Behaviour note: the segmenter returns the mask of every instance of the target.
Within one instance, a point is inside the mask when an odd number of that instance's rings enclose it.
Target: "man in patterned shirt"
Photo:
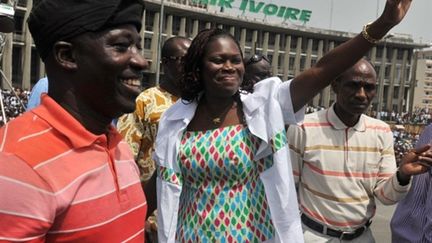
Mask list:
[[[140,177],[143,184],[149,181],[155,169],[155,164],[152,159],[153,145],[157,133],[158,125],[162,113],[177,101],[179,95],[178,84],[178,80],[182,74],[182,59],[191,43],[189,39],[182,37],[173,37],[166,40],[162,48],[162,66],[164,73],[163,79],[159,86],[153,87],[146,90],[141,93],[136,100],[136,108],[134,112],[123,116],[118,120],[117,127],[131,148],[135,157],[135,159],[140,169]]]

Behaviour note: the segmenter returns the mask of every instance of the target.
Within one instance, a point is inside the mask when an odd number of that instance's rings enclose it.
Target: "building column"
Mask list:
[[[389,79],[390,83],[389,89],[387,95],[387,111],[392,111],[393,109],[393,100],[394,92],[395,74],[395,70],[397,53],[397,49],[395,48],[394,47],[392,54],[392,59],[391,64],[390,75]]]
[[[296,76],[301,73],[300,66],[301,55],[302,47],[302,38],[304,37],[298,37],[297,40],[296,54],[294,64],[294,76]]]
[[[406,70],[408,55],[408,51],[406,50],[404,50],[400,77],[401,77],[399,90],[398,99],[398,113],[403,113],[401,112],[406,111],[406,107],[404,110],[404,100],[405,102],[405,106],[407,103],[405,100],[405,89],[406,79],[405,81],[406,74]]]
[[[240,46],[242,50],[243,53],[245,53],[246,38],[246,34],[247,32],[246,28],[241,28],[240,37]]]
[[[371,50],[371,52],[370,61],[373,66],[376,66],[376,54],[377,48],[375,45]],[[376,106],[378,105],[377,103],[377,99],[374,99],[372,103],[372,104]],[[377,78],[377,83],[378,81],[378,77]],[[376,75],[378,76],[378,74]],[[376,109],[375,110],[376,112]]]
[[[377,113],[382,111],[383,103],[384,103],[383,99],[385,80],[385,72],[387,61],[387,49],[385,45],[383,48],[382,54],[381,65],[379,66],[378,83],[378,96],[377,109]]]
[[[322,100],[323,100],[322,104],[324,107],[328,107],[330,106],[331,94],[331,88],[332,87],[328,86],[322,91]],[[331,41],[328,46],[328,51],[333,50],[335,45],[334,41]],[[319,53],[321,52],[319,51],[318,55],[320,59],[323,55],[323,52]],[[320,48],[318,49],[320,50]]]
[[[194,20],[193,22],[192,33],[192,38],[196,38],[194,37],[198,34],[199,26],[199,22],[198,20]]]
[[[268,50],[269,36],[269,32],[265,31],[267,32],[264,32],[264,36],[262,46],[262,54],[267,56],[268,54]]]
[[[288,80],[289,74],[289,68],[290,54],[291,40],[291,36],[289,35],[287,35],[285,39],[285,47],[284,52],[285,50],[282,67],[283,71],[283,80]]]
[[[0,67],[8,81],[12,84],[12,58],[13,44],[13,40],[12,33],[7,33],[9,34],[4,34],[5,42],[3,50],[2,62],[2,66],[0,66]],[[1,88],[4,89],[10,89],[10,88],[9,84],[5,83],[7,82],[2,76]]]
[[[167,39],[173,36],[173,15],[169,15],[167,16],[166,25],[166,37]]]
[[[417,68],[419,55],[418,51],[414,51],[413,56],[411,60],[411,71],[410,69],[411,75],[411,79],[409,83],[411,88],[409,94],[408,93],[409,98],[409,102],[407,105],[409,110],[407,111],[411,113],[413,112],[414,95],[415,93],[415,88],[417,85]]]
[[[22,70],[23,74],[22,79],[22,88],[25,89],[30,90],[31,88],[31,68],[32,46],[32,37],[27,24],[24,24],[23,28],[24,42],[24,46],[22,54]],[[24,18],[23,23],[26,23],[30,13],[30,11],[26,11]],[[28,0],[27,2],[27,6],[32,6],[32,0]]]
[[[158,12],[156,12],[154,16],[153,25],[153,34],[151,44],[152,55],[151,59],[154,60],[151,64],[150,69],[150,70],[152,73],[156,73],[157,63],[156,65],[157,56],[159,48],[158,43],[159,33],[159,29],[160,13]]]
[[[257,43],[258,35],[258,31],[256,30],[254,30],[252,34],[252,42],[251,51],[251,55],[254,55],[256,53]]]
[[[143,57],[145,57],[145,53],[144,55],[145,50],[144,45],[145,47],[145,36],[146,20],[145,22],[146,18],[146,12],[148,11],[144,10],[141,22],[142,23],[142,27],[140,31],[140,36],[142,37],[141,40],[141,45],[142,49],[141,53]]]
[[[231,35],[235,37],[235,29],[236,27],[235,26],[231,26],[229,32]]]
[[[279,68],[278,70],[279,65],[280,45],[280,34],[276,34],[275,37],[275,41],[273,49],[273,56],[271,61],[272,71],[273,76],[278,75],[279,73]]]
[[[41,61],[40,57],[39,59],[39,79],[44,77],[46,76],[45,65],[43,61]]]
[[[181,17],[180,21],[180,25],[179,36],[186,37],[186,17]]]
[[[374,66],[376,61],[376,56],[377,48],[378,47],[374,46],[371,51],[370,63],[371,62]]]

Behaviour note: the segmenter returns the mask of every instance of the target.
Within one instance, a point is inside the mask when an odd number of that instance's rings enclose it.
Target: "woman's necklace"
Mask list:
[[[210,117],[210,118],[214,125],[220,125],[223,121],[223,119],[229,111],[230,110],[237,105],[236,102],[234,102],[230,105],[229,105],[217,115],[214,115],[214,112],[210,112],[212,111],[207,107],[207,109],[206,110]]]

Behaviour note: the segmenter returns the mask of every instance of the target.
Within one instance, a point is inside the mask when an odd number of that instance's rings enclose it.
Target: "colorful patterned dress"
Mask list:
[[[255,161],[251,160],[259,144],[257,140],[244,125],[236,125],[207,131],[185,131],[181,142],[179,155],[181,172],[180,179],[184,182],[180,200],[176,239],[181,242],[260,242],[273,238],[274,230],[262,182],[259,177],[260,173],[270,167],[273,163],[271,158]]]

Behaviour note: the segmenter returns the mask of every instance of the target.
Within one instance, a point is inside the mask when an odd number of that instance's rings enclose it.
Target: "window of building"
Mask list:
[[[397,99],[399,96],[399,88],[401,87],[394,87],[393,94],[393,99]]]
[[[289,59],[289,70],[292,71],[294,69],[295,57],[296,56],[290,56]]]
[[[145,30],[149,31],[153,31],[153,29],[155,13],[154,11],[146,10],[145,19]]]
[[[14,46],[12,52],[12,64],[13,68],[12,70],[12,74],[14,78],[12,80],[12,85],[19,87],[21,87],[22,77],[22,54],[23,48],[20,46]]]
[[[14,17],[15,25],[15,29],[14,34],[17,34],[22,35],[23,33],[24,18],[24,14],[25,13],[16,11]]]
[[[173,16],[172,33],[172,34],[177,36],[177,34],[178,36],[180,31],[181,25],[181,17],[177,16]]]
[[[206,29],[206,22],[202,20],[200,20],[199,23],[199,30],[197,31],[200,31],[204,29]]]
[[[31,53],[31,59],[30,76],[31,74],[30,81],[32,87],[39,79],[40,73],[40,65],[39,56],[35,48],[32,48]]]
[[[144,38],[144,48],[145,50],[149,50],[151,49],[151,45],[152,39],[153,34],[149,33],[145,33]]]
[[[301,51],[302,53],[306,53],[307,51],[309,39],[307,38],[302,38],[302,46]]]
[[[268,59],[270,62],[271,63],[272,63],[273,57],[274,54],[269,52],[270,53],[266,53],[268,54],[266,55]]]
[[[275,44],[275,40],[276,36],[275,33],[269,32],[269,36],[268,45],[270,46],[274,46]]]
[[[246,29],[246,37],[245,39],[246,43],[250,43],[252,42],[253,32],[251,29]]]
[[[398,49],[397,52],[397,58],[398,60],[402,60],[403,58],[403,54],[405,50],[403,49]]]
[[[27,7],[27,0],[18,0],[17,3],[18,6],[23,7]]]
[[[301,56],[300,61],[300,69],[302,72],[305,68],[306,58],[305,56]]]
[[[381,59],[383,55],[383,48],[381,47],[377,47],[376,50],[376,57],[377,59]]]
[[[385,68],[385,74],[384,75],[386,79],[388,79],[390,75],[391,67],[390,65],[386,65]]]
[[[292,50],[297,48],[297,41],[298,37],[296,36],[291,36],[291,41],[290,45],[291,45],[290,47]]]

